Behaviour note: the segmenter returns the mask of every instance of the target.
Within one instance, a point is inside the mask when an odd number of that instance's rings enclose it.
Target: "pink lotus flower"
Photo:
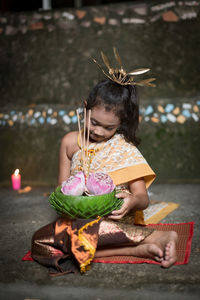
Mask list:
[[[86,186],[89,193],[92,194],[98,195],[111,193],[114,190],[115,186],[110,176],[104,173],[98,172],[96,173],[90,173],[87,180]]]
[[[61,190],[63,194],[68,195],[73,195],[77,196],[82,195],[85,190],[85,176],[83,172],[78,172],[75,176],[71,176],[67,179],[69,180],[64,181],[62,184]]]

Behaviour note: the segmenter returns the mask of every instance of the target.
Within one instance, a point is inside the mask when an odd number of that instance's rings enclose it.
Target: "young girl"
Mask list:
[[[155,231],[149,228],[134,225],[134,212],[142,210],[148,207],[149,203],[147,188],[155,178],[155,174],[149,166],[144,158],[136,147],[139,142],[136,135],[139,119],[139,110],[137,92],[134,85],[121,85],[109,79],[101,82],[94,87],[85,103],[86,111],[91,111],[88,151],[90,155],[90,162],[88,167],[91,172],[103,172],[109,174],[119,191],[116,197],[123,198],[123,204],[120,210],[114,211],[107,217],[100,220],[70,220],[65,217],[60,218],[55,222],[46,226],[35,233],[32,245],[32,257],[40,263],[54,268],[53,273],[62,273],[75,272],[74,266],[78,262],[83,272],[93,258],[118,255],[129,255],[154,259],[160,263],[162,267],[168,268],[176,262],[176,247],[177,233],[171,232]],[[81,152],[79,131],[67,133],[61,141],[58,185],[76,173],[81,169]],[[80,237],[80,231],[87,240],[87,246]],[[72,267],[71,260],[76,262]]]

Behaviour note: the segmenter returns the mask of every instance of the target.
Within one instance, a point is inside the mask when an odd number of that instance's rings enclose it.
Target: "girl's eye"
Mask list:
[[[94,121],[92,120],[91,119],[91,124],[95,126],[96,125],[98,124]]]
[[[109,127],[105,128],[106,130],[111,131],[113,130],[113,127]]]

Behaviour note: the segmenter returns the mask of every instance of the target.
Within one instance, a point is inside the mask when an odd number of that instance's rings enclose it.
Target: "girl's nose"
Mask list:
[[[103,136],[103,130],[100,126],[96,126],[94,130],[93,131],[94,134],[99,136]]]

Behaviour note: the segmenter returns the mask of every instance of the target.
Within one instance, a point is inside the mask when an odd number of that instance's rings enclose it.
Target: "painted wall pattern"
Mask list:
[[[28,108],[23,110],[13,109],[9,111],[3,112],[0,113],[0,126],[2,127],[7,126],[12,127],[20,124],[22,125],[39,127],[45,125],[54,126],[58,125],[60,126],[76,124],[77,122],[76,110],[73,109],[69,110],[57,107],[51,107],[43,106],[45,107],[40,106],[32,108]],[[160,104],[143,106],[140,110],[140,122],[166,123],[166,122],[183,124],[187,121],[199,122],[200,118],[200,99],[191,103],[183,103],[177,104],[168,103],[164,105]],[[81,113],[82,108],[78,108]]]

